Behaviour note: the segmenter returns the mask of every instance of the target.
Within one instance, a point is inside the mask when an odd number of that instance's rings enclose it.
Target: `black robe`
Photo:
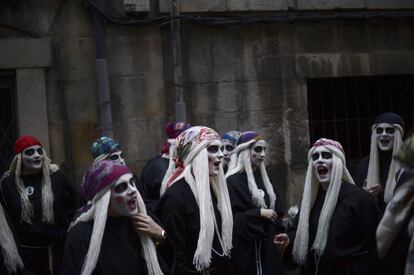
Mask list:
[[[169,240],[174,248],[176,256],[176,265],[175,274],[182,275],[194,273],[196,269],[193,263],[193,259],[197,246],[200,229],[200,221],[199,208],[190,187],[183,178],[169,188],[160,199],[157,210],[157,214],[165,228]],[[220,256],[212,250],[212,259],[209,269],[211,275],[232,274],[229,257]],[[212,191],[211,192],[216,221],[221,232],[221,217],[217,205],[217,201]],[[213,243],[213,249],[222,255],[222,249],[215,232]]]
[[[379,151],[378,157],[379,159],[379,171],[380,183],[384,191],[387,180],[392,157],[392,151],[386,152]],[[368,169],[369,165],[369,155],[361,160],[358,165],[357,172],[355,179],[355,185],[361,188],[364,187],[364,183],[367,178]],[[408,172],[402,172],[401,176],[399,173],[401,171],[397,171],[395,176],[396,176],[397,181],[395,190],[409,179],[413,175]],[[386,204],[384,201],[384,192],[381,192],[377,198],[377,202],[382,214],[385,210]]]
[[[381,215],[375,200],[370,194],[351,184],[342,182],[336,206],[331,221],[329,230],[329,234],[323,255],[318,259],[311,248],[315,238],[320,214],[323,206],[326,193],[322,188],[320,188],[309,218],[309,240],[308,255],[306,265],[303,269],[303,275],[314,275],[318,266],[318,275],[376,275],[376,229],[381,217]],[[288,259],[291,254],[300,214],[299,212],[295,219],[292,229],[289,233],[290,243],[289,247],[285,255]]]
[[[14,230],[20,253],[26,269],[36,274],[42,275],[49,274],[49,254],[48,247],[53,246],[53,264],[54,274],[59,274],[63,249],[63,245],[67,229],[72,218],[78,206],[78,199],[76,193],[70,184],[67,183],[62,173],[59,170],[50,174],[52,189],[54,196],[54,225],[49,225],[42,222],[42,209],[41,196],[42,175],[41,173],[34,175],[26,176],[22,176],[25,187],[33,186],[33,194],[28,197],[33,206],[34,214],[31,225],[21,220],[21,211],[20,196],[17,190],[14,173],[2,179],[0,189],[2,204],[10,220],[10,224]]]
[[[142,275],[147,274],[146,264],[141,252],[141,243],[138,236],[133,227],[129,218],[125,217],[116,218],[112,217],[107,217],[105,228],[98,259],[93,275],[112,275],[116,274],[129,275]],[[93,227],[93,221],[81,222],[76,225],[69,232],[66,239],[63,262],[63,275],[80,275],[87,254]]]
[[[281,198],[276,189],[274,189],[276,196],[275,211],[278,216],[275,224],[261,217],[260,212],[260,208],[254,205],[252,201],[252,197],[248,187],[246,172],[233,175],[227,178],[229,193],[231,200],[234,222],[233,233],[232,265],[236,274],[256,274],[259,267],[256,265],[257,261],[261,263],[262,274],[284,274],[282,262],[282,255],[273,243],[273,239],[274,235],[285,231],[282,222],[284,214]],[[257,169],[254,174],[257,187],[265,192],[265,202],[269,206],[269,197],[267,193],[259,170]]]
[[[165,158],[160,155],[149,160],[142,170],[140,180],[138,185],[138,189],[141,194],[144,201],[148,210],[151,211],[155,210],[156,204],[160,197],[160,190],[162,181],[165,174],[168,168],[169,163],[169,159]]]

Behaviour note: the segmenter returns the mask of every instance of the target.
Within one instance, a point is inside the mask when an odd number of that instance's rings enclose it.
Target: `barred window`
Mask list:
[[[330,138],[340,141],[346,153],[347,163],[351,170],[355,169],[360,159],[369,153],[370,145],[370,128],[374,119],[378,114],[390,111],[399,114],[405,122],[405,138],[412,133],[414,93],[414,75],[387,75],[383,76],[367,76],[307,79],[308,95],[309,121],[311,143],[322,137]]]
[[[13,157],[13,148],[16,137],[16,107],[15,80],[15,76],[14,72],[4,71],[0,71],[0,139],[0,172],[1,174],[8,169],[10,163]]]

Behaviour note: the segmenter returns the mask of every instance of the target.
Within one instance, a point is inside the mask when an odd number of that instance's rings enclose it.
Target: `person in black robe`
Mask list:
[[[393,160],[393,156],[398,150],[402,144],[402,140],[404,127],[404,123],[400,116],[394,113],[389,112],[378,115],[374,120],[372,127],[370,155],[363,158],[358,165],[355,184],[377,197],[378,204],[382,212],[384,211],[386,204],[391,198],[395,189],[409,178],[409,174],[404,172],[399,163]]]
[[[63,263],[63,275],[87,275],[91,274],[98,275],[113,274],[134,275],[138,274],[153,275],[164,274],[160,266],[153,238],[160,242],[166,239],[165,231],[154,222],[146,213],[145,205],[135,185],[135,181],[132,172],[125,166],[115,161],[102,160],[93,164],[85,174],[81,188],[82,194],[89,203],[79,211],[78,216],[71,226],[66,239]]]
[[[232,240],[232,226],[233,222],[230,201],[222,167],[221,138],[215,131],[207,127],[197,126],[188,129],[178,136],[176,141],[177,161],[177,168],[170,174],[166,175],[169,179],[166,192],[160,198],[157,212],[168,233],[168,237],[176,251],[176,267],[175,274],[181,275],[190,274],[209,274],[213,275],[232,274],[229,258]]]
[[[412,237],[414,232],[414,177],[412,176],[409,180],[396,190],[393,197],[387,206],[383,217],[377,229],[377,240],[378,254],[380,258],[378,271],[378,275],[404,275],[413,274],[414,270],[414,264],[413,257],[408,255],[414,255],[414,242]],[[414,166],[414,136],[411,137],[405,141],[397,153],[395,157],[402,165],[412,175]]]
[[[302,266],[302,274],[337,275],[347,274],[364,275],[376,274],[376,256],[375,233],[380,217],[380,211],[373,196],[355,186],[352,179],[345,165],[345,156],[341,144],[337,141],[326,139],[319,139],[311,148],[308,155],[309,163],[306,176],[304,191],[299,212],[295,219],[293,229],[288,233],[291,244],[285,254],[287,261],[293,257],[293,261]]]
[[[225,173],[235,165],[237,160],[237,155],[233,153],[237,143],[237,141],[241,134],[241,132],[234,130],[235,131],[230,131],[226,133],[222,136],[222,141],[223,163],[223,168]]]
[[[174,143],[175,138],[184,131],[190,127],[190,125],[183,122],[178,122],[176,123],[168,123],[165,128],[168,139],[162,150],[161,155],[155,157],[149,160],[145,165],[141,173],[140,180],[138,188],[141,193],[147,208],[151,211],[155,209],[157,201],[159,200],[161,193],[165,191],[165,187],[161,192],[161,186],[165,175],[168,169],[173,170],[173,152],[175,148]]]
[[[78,206],[77,194],[72,186],[66,182],[57,165],[52,164],[38,140],[30,136],[23,136],[16,141],[15,148],[15,156],[8,171],[2,178],[0,182],[0,196],[1,202],[13,228],[19,248],[20,255],[27,270],[39,275],[54,274],[59,274],[65,236],[70,222]]]
[[[269,180],[264,163],[267,144],[260,135],[253,131],[249,131],[241,134],[238,140],[236,149],[237,155],[237,165],[226,174],[234,221],[232,259],[232,264],[233,268],[237,274],[284,274],[284,269],[282,263],[282,253],[273,243],[273,237],[286,231],[282,222],[284,214],[281,198],[273,184]]]

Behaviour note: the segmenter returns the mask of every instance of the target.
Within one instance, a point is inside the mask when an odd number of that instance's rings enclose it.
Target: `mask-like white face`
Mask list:
[[[214,140],[207,148],[208,156],[209,172],[209,176],[215,176],[219,174],[220,169],[221,161],[223,157],[223,154],[221,150],[222,144],[220,140]]]
[[[322,183],[329,183],[331,177],[332,171],[332,164],[333,162],[332,153],[327,149],[322,146],[316,147],[312,155],[312,160],[313,170],[314,174],[319,182]]]
[[[250,154],[251,162],[253,166],[259,167],[261,163],[265,160],[266,154],[267,143],[263,140],[258,140],[260,141],[255,142],[251,148],[250,150]]]
[[[234,151],[235,147],[230,141],[224,139],[223,141],[222,139],[222,145],[221,149],[223,154],[223,160],[225,165],[229,165],[228,164],[230,161],[230,156],[233,151]]]
[[[137,214],[139,209],[137,203],[137,191],[132,173],[131,173],[120,176],[111,189],[110,208],[112,213],[116,216],[132,216]]]
[[[123,165],[127,165],[126,164],[125,160],[123,156],[123,152],[121,151],[117,151],[112,153],[107,157],[107,159],[118,162],[119,163]]]
[[[382,151],[389,151],[393,149],[394,140],[395,134],[395,129],[392,124],[386,123],[379,123],[374,130],[377,137],[377,142],[378,148]]]
[[[24,169],[32,171],[39,170],[42,168],[44,157],[44,155],[42,147],[38,145],[33,145],[23,150],[22,155],[22,164],[23,162]]]

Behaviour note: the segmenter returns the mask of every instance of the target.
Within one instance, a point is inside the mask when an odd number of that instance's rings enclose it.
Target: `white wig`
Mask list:
[[[333,159],[331,176],[325,199],[320,215],[315,239],[312,247],[315,251],[317,256],[321,256],[325,249],[329,233],[330,222],[337,203],[338,196],[342,181],[355,184],[346,166],[345,156],[342,147],[339,142],[332,140],[322,138],[315,142],[308,154],[308,165],[305,182],[303,195],[300,207],[299,217],[299,221],[293,247],[293,255],[295,263],[305,265],[308,252],[309,238],[309,219],[310,213],[316,199],[320,185],[314,174],[312,160],[312,155],[315,149],[321,146],[330,151]]]
[[[0,203],[0,248],[1,248],[4,260],[4,264],[8,272],[11,274],[19,273],[17,272],[25,267],[24,266],[20,256],[12,233],[8,225],[2,205]]]
[[[377,135],[374,130],[377,128],[378,124],[373,124],[372,128],[369,163],[367,177],[367,187],[371,187],[375,184],[380,183],[379,168],[379,159]],[[400,170],[401,166],[399,162],[392,158],[389,168],[387,180],[385,185],[384,196],[384,200],[387,204],[392,197],[396,186],[396,173]],[[392,156],[398,151],[402,144],[403,128],[398,124],[392,124],[396,131],[395,130]]]
[[[212,257],[212,248],[215,230],[223,250],[223,255],[230,255],[230,251],[232,247],[232,239],[233,219],[228,190],[221,164],[218,176],[209,176],[208,156],[207,147],[216,140],[220,140],[220,136],[213,130],[209,128],[200,126],[196,126],[188,129],[179,136],[176,141],[178,151],[177,155],[180,161],[183,161],[184,170],[180,171],[176,170],[176,176],[173,174],[168,175],[171,181],[168,185],[173,184],[183,178],[186,180],[192,191],[198,205],[200,213],[200,230],[196,250],[193,259],[193,263],[198,271],[202,271],[210,266]],[[217,206],[220,213],[222,222],[221,227],[222,231],[220,236],[218,227],[214,212],[213,204],[210,191],[210,185],[217,199]]]
[[[56,165],[51,163],[51,161],[48,157],[45,150],[42,148],[44,159],[43,157],[42,170],[42,201],[42,222],[50,225],[54,225],[54,198],[51,181],[50,174],[56,172],[60,168]],[[34,212],[33,207],[30,201],[23,182],[21,178],[22,160],[22,153],[17,153],[14,157],[11,164],[7,174],[14,174],[16,186],[18,192],[20,196],[21,202],[21,220],[29,224],[32,224],[32,220],[34,217]]]
[[[257,186],[253,172],[250,155],[250,149],[258,139],[253,139],[248,141],[237,146],[235,150],[235,154],[237,154],[237,164],[232,169],[227,172],[226,177],[227,178],[232,175],[245,171],[247,176],[249,190],[252,196],[252,200],[255,206],[262,208],[266,208],[275,209],[276,195],[274,191],[273,186],[269,179],[266,169],[265,164],[263,161],[260,164],[260,170],[263,182],[270,201],[270,205],[267,205],[264,198],[264,193],[260,191]]]

